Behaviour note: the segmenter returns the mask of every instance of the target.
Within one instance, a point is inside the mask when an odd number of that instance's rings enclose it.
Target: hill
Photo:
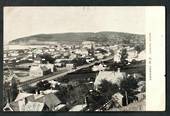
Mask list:
[[[78,33],[65,33],[47,34],[43,34],[33,35],[16,39],[9,42],[9,44],[43,44],[51,42],[52,43],[58,42],[65,43],[81,43],[83,41],[93,41],[101,43],[112,44],[145,44],[145,35],[135,34],[119,32],[99,32],[95,33],[91,32],[80,32]]]

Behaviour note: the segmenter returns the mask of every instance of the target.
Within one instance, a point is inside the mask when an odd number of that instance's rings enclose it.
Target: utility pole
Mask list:
[[[127,91],[125,89],[125,93],[126,101],[126,105],[128,105],[128,100]]]

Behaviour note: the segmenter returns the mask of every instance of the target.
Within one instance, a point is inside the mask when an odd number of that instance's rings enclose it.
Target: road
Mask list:
[[[23,87],[31,85],[33,86],[34,85],[38,82],[42,80],[49,80],[47,81],[52,80],[53,80],[64,76],[70,73],[76,72],[77,71],[81,69],[87,68],[94,65],[95,63],[99,63],[103,61],[107,61],[113,59],[114,56],[109,56],[111,57],[108,57],[104,59],[102,59],[98,61],[96,61],[92,63],[77,67],[78,68],[74,69],[58,74],[54,73],[55,74],[48,75],[41,77],[36,78],[34,79],[28,80],[19,84],[18,87]]]

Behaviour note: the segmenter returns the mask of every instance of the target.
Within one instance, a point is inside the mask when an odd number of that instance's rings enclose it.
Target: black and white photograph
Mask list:
[[[148,94],[146,94],[147,88],[146,83],[147,71],[147,56],[148,54],[146,46],[152,45],[146,43],[151,40],[148,38],[153,37],[151,33],[146,33],[147,24],[146,19],[146,7],[94,7],[90,6],[68,7],[33,7],[4,7],[4,14],[3,65],[3,111],[12,112],[21,111],[36,111],[40,112],[44,111],[51,112],[99,112],[134,111],[142,111],[151,110],[146,108],[147,101],[146,98]],[[148,79],[154,79],[154,77],[148,76]],[[153,73],[150,70],[150,75]]]

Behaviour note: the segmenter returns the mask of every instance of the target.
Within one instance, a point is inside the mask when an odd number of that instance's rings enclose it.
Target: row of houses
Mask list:
[[[14,101],[6,104],[6,106],[2,109],[5,111],[63,111],[67,110],[66,105],[67,104],[62,103],[62,102],[54,93],[50,92],[46,93],[44,90],[44,92],[40,92],[40,94],[36,93],[35,94],[23,92],[20,92]]]
[[[139,61],[147,59],[146,58],[146,51],[144,50],[139,53],[135,50],[134,49],[131,49],[127,50],[127,53],[128,55],[126,60],[129,62],[132,62],[134,60]],[[120,49],[116,51],[114,57],[114,62],[121,62],[121,49]]]

